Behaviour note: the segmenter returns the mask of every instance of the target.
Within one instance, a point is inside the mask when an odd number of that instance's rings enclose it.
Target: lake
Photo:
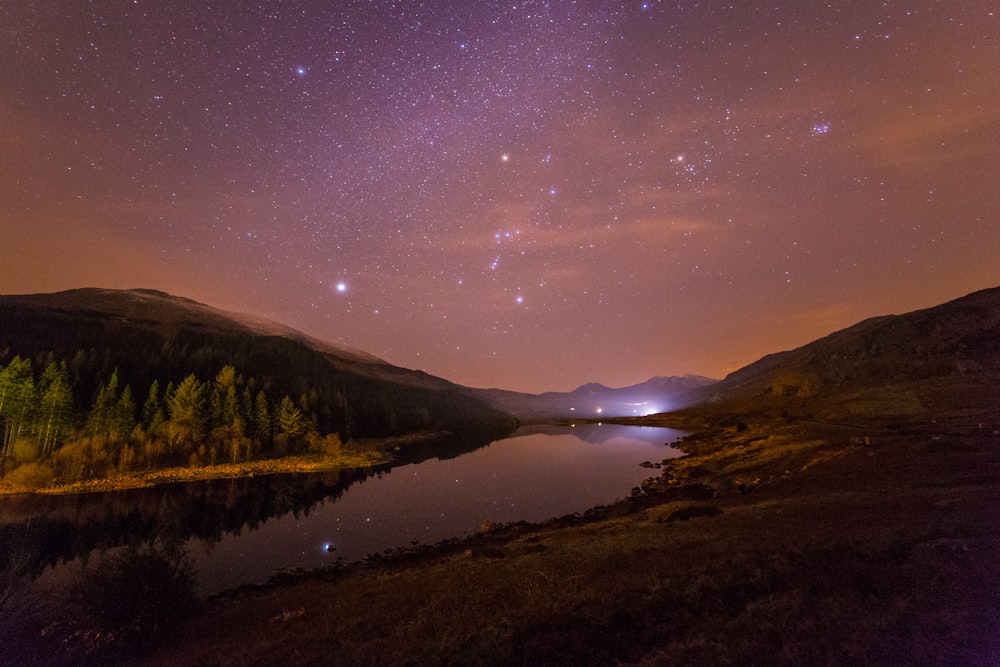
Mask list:
[[[301,475],[269,475],[252,479],[217,480],[119,492],[73,496],[0,498],[0,537],[25,559],[38,559],[23,569],[45,586],[57,586],[81,568],[126,545],[152,541],[181,545],[196,568],[199,594],[205,596],[245,584],[263,583],[281,571],[320,568],[338,561],[351,562],[390,549],[474,534],[486,522],[543,521],[623,498],[654,471],[639,466],[644,461],[658,462],[682,454],[668,445],[685,434],[672,429],[591,424],[572,427],[524,427],[503,440],[447,447],[445,457],[377,469]]]

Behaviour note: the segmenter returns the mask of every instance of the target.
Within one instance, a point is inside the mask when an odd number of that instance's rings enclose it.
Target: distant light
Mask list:
[[[596,413],[598,414],[602,414],[603,410],[603,409],[599,407],[596,409]]]
[[[647,401],[639,403],[627,403],[626,405],[633,407],[632,413],[639,416],[646,416],[658,413],[662,411],[659,405]]]
[[[335,286],[336,291],[339,293],[345,293],[348,289],[348,285],[344,282],[338,282]]]

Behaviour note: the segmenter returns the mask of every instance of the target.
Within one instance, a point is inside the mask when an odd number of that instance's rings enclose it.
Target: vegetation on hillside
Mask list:
[[[465,393],[460,387],[421,372],[394,367],[371,356],[322,343],[275,323],[228,313],[196,302],[149,290],[80,289],[56,294],[0,296],[0,425],[3,437],[0,446],[0,484],[27,486],[113,475],[165,466],[201,466],[315,452],[328,454],[340,451],[339,442],[389,438],[415,433],[481,430],[492,432],[512,430],[515,420]]]
[[[232,364],[221,364],[211,376],[166,371],[183,366],[175,361],[163,364],[162,377],[154,376],[160,358],[138,366],[131,358],[130,374],[144,384],[133,384],[117,366],[107,372],[108,356],[92,349],[79,351],[67,361],[48,353],[39,364],[18,355],[0,367],[0,475],[0,485],[21,490],[90,479],[114,477],[171,466],[197,467],[303,454],[346,457],[344,440],[356,437],[380,437],[422,431],[441,430],[468,422],[479,406],[466,397],[355,377],[346,389],[334,373],[301,372],[298,382],[281,381],[288,373],[246,377]],[[188,365],[203,368],[222,355],[220,349],[206,346],[172,355],[206,360]],[[294,363],[297,355],[272,352],[259,360],[256,369],[267,371],[269,364]]]

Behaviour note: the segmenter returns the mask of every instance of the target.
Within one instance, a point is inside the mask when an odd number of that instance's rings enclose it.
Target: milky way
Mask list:
[[[0,7],[0,293],[45,292],[84,286],[157,288],[221,307],[267,316],[312,334],[468,385],[535,391],[566,390],[589,380],[620,386],[660,375],[692,373],[718,377],[767,353],[799,345],[866,317],[926,307],[1000,282],[1000,16],[993,1],[841,2],[246,2],[101,2],[13,0]]]

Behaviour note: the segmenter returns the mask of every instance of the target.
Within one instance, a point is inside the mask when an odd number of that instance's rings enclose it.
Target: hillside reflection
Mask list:
[[[677,438],[678,432],[674,430],[660,427],[649,427],[604,423],[581,423],[568,426],[553,424],[536,424],[524,426],[518,429],[517,434],[522,435],[540,434],[545,435],[560,435],[569,432],[581,440],[595,444],[604,444],[616,439],[640,440],[654,444],[668,444]]]

